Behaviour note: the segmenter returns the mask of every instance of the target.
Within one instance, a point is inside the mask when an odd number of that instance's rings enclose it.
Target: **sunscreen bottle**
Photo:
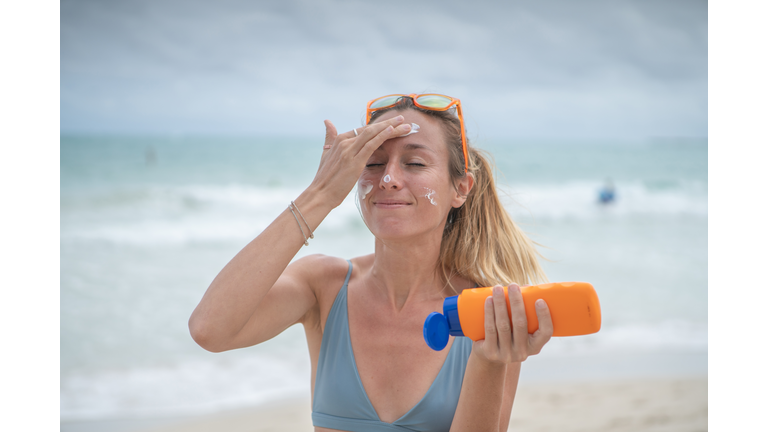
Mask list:
[[[525,311],[528,322],[528,333],[532,335],[538,328],[538,320],[534,305],[536,300],[542,299],[547,303],[553,323],[553,336],[572,336],[592,334],[598,332],[601,326],[601,312],[598,297],[592,285],[584,282],[562,282],[520,287],[525,307]],[[450,336],[466,336],[474,341],[483,340],[485,336],[484,321],[484,309],[485,299],[492,295],[492,287],[466,289],[459,295],[446,298],[443,305],[443,315],[433,311],[426,319],[423,331],[426,342],[434,350],[442,350],[447,344]],[[503,287],[508,313],[511,321],[511,313],[507,287]]]

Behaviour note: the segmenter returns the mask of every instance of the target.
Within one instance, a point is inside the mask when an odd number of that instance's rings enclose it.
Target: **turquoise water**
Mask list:
[[[241,406],[309,392],[309,363],[302,329],[295,327],[261,346],[219,354],[209,353],[196,346],[187,333],[187,319],[211,281],[230,258],[272,221],[314,178],[323,138],[228,138],[74,137],[61,137],[61,419],[100,419],[179,414]],[[539,249],[550,260],[543,263],[551,281],[582,280],[592,282],[599,294],[603,311],[603,329],[588,337],[555,339],[524,369],[523,380],[552,375],[566,380],[584,377],[586,369],[562,367],[566,364],[592,364],[591,376],[623,376],[678,373],[683,368],[706,372],[707,336],[707,141],[599,142],[551,142],[486,140],[478,145],[494,153],[505,206],[531,236],[546,247]],[[298,254],[323,253],[347,258],[372,252],[373,241],[350,196],[315,232],[316,239]],[[607,207],[597,204],[597,192],[608,177],[616,185],[617,201]],[[645,357],[656,359],[652,369],[643,366]]]

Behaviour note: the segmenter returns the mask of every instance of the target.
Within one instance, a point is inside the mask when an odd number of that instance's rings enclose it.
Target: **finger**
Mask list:
[[[326,129],[325,144],[324,149],[326,145],[329,146],[333,143],[337,136],[337,131],[335,127],[330,120],[325,120],[324,122]]]
[[[530,346],[533,352],[538,354],[543,346],[549,341],[553,333],[553,325],[550,311],[546,302],[542,299],[538,299],[535,303],[535,309],[539,324],[539,328],[534,333],[531,338],[531,342]]]
[[[497,333],[495,319],[493,299],[490,295],[485,301],[484,308],[484,314],[485,340],[484,345],[486,357],[490,359],[497,359],[499,353]]]
[[[515,349],[524,359],[527,356],[529,339],[528,332],[527,317],[525,311],[525,307],[520,289],[517,284],[510,284],[508,287],[508,294],[510,302],[510,307],[512,318],[512,336]]]
[[[396,127],[389,126],[363,145],[359,150],[355,157],[366,160],[371,156],[373,152],[381,146],[386,140],[396,138],[404,135],[411,130],[411,126],[408,124],[402,124]]]
[[[387,126],[376,135],[369,139],[365,138],[361,135],[361,141],[362,143],[355,154],[356,159],[364,161],[368,159],[373,153],[377,149],[387,140],[395,136],[395,129],[392,125]],[[366,134],[370,131],[366,130]]]
[[[360,143],[360,149],[371,140],[380,135],[382,131],[386,130],[390,125],[394,128],[399,126],[404,120],[404,116],[400,115],[390,119],[370,124],[361,129],[358,130],[359,136],[358,142]],[[354,133],[352,135],[354,138]]]
[[[492,294],[494,310],[494,318],[498,336],[499,351],[501,358],[508,360],[512,359],[512,345],[513,341],[511,325],[503,289],[500,285],[493,286],[493,294]]]
[[[364,129],[364,127],[360,128],[355,128],[351,130],[338,135],[338,137],[339,141],[344,140],[353,139],[357,137],[361,134]]]
[[[404,123],[397,126],[396,126],[394,131],[393,138],[401,137],[407,134],[411,131],[412,127],[411,124]]]

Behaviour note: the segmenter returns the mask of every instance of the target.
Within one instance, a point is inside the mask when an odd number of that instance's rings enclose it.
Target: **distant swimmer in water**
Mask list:
[[[599,202],[602,204],[609,204],[615,201],[615,189],[612,181],[609,177],[607,180],[606,178],[606,183],[599,193]]]

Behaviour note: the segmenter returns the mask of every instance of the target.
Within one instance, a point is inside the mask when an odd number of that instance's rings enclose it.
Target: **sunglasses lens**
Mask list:
[[[373,102],[370,107],[372,109],[377,109],[387,107],[395,104],[402,96],[396,95],[384,97]]]
[[[440,109],[445,108],[451,104],[452,100],[446,96],[434,95],[423,95],[416,98],[416,102],[420,105],[427,107]]]

